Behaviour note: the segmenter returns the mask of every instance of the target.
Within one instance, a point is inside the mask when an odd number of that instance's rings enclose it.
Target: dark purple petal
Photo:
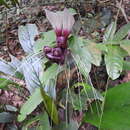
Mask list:
[[[52,53],[48,53],[47,55],[46,53],[46,57],[49,59],[51,59],[49,60],[58,64],[63,64],[64,62],[64,58],[60,56],[59,57],[55,56],[54,57]]]
[[[44,46],[43,50],[45,54],[50,53],[52,50],[52,48],[48,46]]]
[[[56,56],[61,56],[62,54],[62,49],[60,48],[53,48],[53,55]]]
[[[61,58],[62,57],[57,57],[52,54],[54,53],[49,53],[45,55],[51,60],[60,60]]]

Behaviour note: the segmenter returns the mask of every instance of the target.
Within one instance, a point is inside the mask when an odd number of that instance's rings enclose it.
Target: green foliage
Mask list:
[[[41,78],[43,74],[43,69],[41,63],[40,58],[36,56],[30,56],[28,57],[24,60],[23,61],[22,67],[24,78],[25,78],[26,86],[30,93],[33,93],[34,92],[36,88],[43,87],[40,80],[40,76]]]
[[[29,98],[26,102],[21,108],[20,113],[18,117],[18,121],[23,121],[26,117],[28,115],[35,110],[38,105],[43,101],[41,93],[39,88],[35,90],[35,91]]]
[[[19,65],[21,64],[16,64],[18,65],[15,64],[15,60],[12,62],[6,62],[5,60],[1,60],[0,58],[0,72],[1,72],[7,75],[11,75],[16,76],[16,72],[18,72],[18,70],[16,66]],[[12,65],[12,63],[13,63],[13,64]],[[20,67],[19,66],[19,68],[20,68]]]
[[[50,67],[45,70],[43,75],[45,76],[40,80],[44,80],[43,81],[44,84],[48,84],[50,79],[55,79],[59,72],[58,69],[59,71],[59,66],[56,64],[52,64]]]
[[[41,89],[41,93],[44,104],[44,106],[47,112],[55,124],[58,124],[59,120],[58,118],[58,114],[56,106],[52,98],[47,95],[43,89]]]
[[[19,39],[22,46],[24,50],[27,54],[29,54],[22,62],[20,61],[16,58],[12,57],[13,59],[14,60],[10,63],[6,63],[6,62],[1,60],[0,63],[1,64],[0,71],[1,71],[6,74],[13,75],[13,77],[17,70],[17,68],[19,72],[23,74],[26,82],[27,88],[32,94],[26,102],[21,108],[20,113],[18,117],[18,121],[24,121],[27,116],[28,115],[34,111],[41,102],[45,103],[44,104],[45,109],[51,118],[52,118],[53,122],[57,124],[58,122],[58,114],[53,100],[52,97],[56,98],[55,85],[54,83],[53,86],[47,86],[52,79],[56,79],[57,73],[58,75],[60,69],[59,69],[57,64],[53,64],[53,65],[47,68],[48,69],[44,71],[44,77],[41,75],[42,73],[43,72],[41,63],[38,56],[33,56],[32,54],[34,51],[34,37],[38,34],[37,27],[33,24],[28,24],[25,26],[20,26],[18,31],[19,35]],[[55,38],[54,32],[50,31],[49,33],[44,33],[43,38],[44,36],[44,42],[50,42],[50,43],[54,42]],[[43,87],[44,85],[45,87],[45,91],[41,88],[41,90],[35,88]],[[41,82],[43,77],[43,85]],[[5,85],[1,87],[3,87],[7,84],[3,84]],[[48,39],[49,37],[49,41]]]
[[[43,73],[43,77],[41,79],[42,84],[43,83],[45,87],[44,88],[45,92],[52,98],[55,100],[56,98],[56,87],[55,89],[56,85],[57,76],[63,69],[63,67],[60,67],[60,66],[56,64],[52,64],[51,66],[46,69]]]
[[[44,32],[41,34],[41,38],[37,40],[36,44],[34,45],[34,49],[35,53],[36,53],[40,51],[42,51],[44,46],[50,46],[55,45],[52,43],[54,43],[56,39],[56,35],[55,35],[54,31],[50,30],[52,31]]]
[[[123,40],[121,41],[120,42],[120,47],[124,49],[126,52],[127,50],[127,52],[130,56],[130,40]]]
[[[115,41],[119,41],[123,39],[127,34],[128,36],[128,33],[130,29],[130,23],[127,24],[123,26],[118,30],[114,36],[113,40]]]
[[[2,78],[0,78],[0,89],[8,89],[8,85],[12,84],[15,85],[17,85],[15,83],[9,80]]]
[[[36,25],[34,24],[27,24],[24,26],[19,26],[18,31],[18,37],[21,45],[24,50],[27,54],[30,54],[34,52],[34,48],[35,40],[34,40],[36,36],[37,34],[38,36],[38,29]]]
[[[107,72],[110,78],[114,80],[115,79],[117,79],[120,75],[123,69],[124,57],[130,55],[129,49],[130,51],[130,42],[129,42],[130,40],[123,40],[123,38],[127,35],[130,28],[130,23],[127,24],[120,28],[120,30],[115,33],[116,29],[116,22],[114,22],[110,24],[106,30],[106,31],[104,35],[104,44],[101,43],[98,45],[97,46],[103,53],[105,56],[105,61]]]
[[[93,64],[97,66],[99,66],[101,61],[101,56],[103,53],[105,57],[105,61],[107,72],[110,78],[115,79],[119,77],[122,71],[125,66],[124,57],[128,55],[129,53],[129,48],[128,50],[129,44],[129,40],[122,40],[118,41],[116,40],[112,40],[115,38],[116,26],[116,22],[112,22],[108,27],[105,32],[103,44],[96,45],[93,41],[82,39],[84,38],[74,36],[70,37],[69,41],[68,42],[68,46],[71,51],[72,57],[74,58],[75,62],[78,67],[79,71],[87,78],[91,68],[91,64]],[[56,79],[56,77],[60,71],[58,71],[58,65],[54,64],[53,64],[45,70],[43,75],[42,82],[45,86],[45,91],[41,90],[42,98],[43,96],[44,107],[48,114],[50,116],[54,123],[58,124],[58,115],[56,107],[54,102],[52,98],[53,97],[51,93],[55,92],[55,90],[51,89],[54,84],[46,87],[46,86],[52,79]],[[98,101],[104,101],[103,100],[103,98],[98,91],[91,87],[85,84],[80,83],[80,86],[79,84],[74,87],[82,86],[83,88],[78,95],[73,92],[74,91],[69,91],[69,101],[73,104],[73,108],[76,110],[86,110],[87,108],[87,103],[86,105],[87,100],[89,101],[98,100],[96,104],[96,109],[94,105],[94,110],[100,109],[101,105],[101,102]],[[38,52],[42,50],[42,46],[43,46],[47,45],[52,46],[55,41],[55,37],[54,32],[50,31],[43,34],[43,38],[39,40],[34,48],[35,52]],[[117,32],[116,36],[121,35],[125,35],[119,37],[123,37],[122,38],[126,36],[126,33],[122,34],[118,34],[118,32]],[[96,125],[96,121],[101,121],[98,119],[94,121],[94,125]],[[59,127],[57,128],[64,129],[64,127]],[[42,129],[42,125],[38,127]],[[49,90],[49,88],[52,91],[47,91]],[[92,107],[93,109],[93,105],[92,103]]]
[[[109,45],[111,46],[107,46],[108,52],[109,53],[105,54],[105,61],[107,72],[110,78],[114,79],[113,80],[119,77],[122,71],[123,67],[123,59],[125,55],[125,52],[122,50],[124,49],[122,49],[118,46],[113,46]]]
[[[88,77],[89,71],[90,73],[91,65],[91,64],[100,65],[101,59],[101,54],[100,50],[96,47],[95,43],[91,42],[93,41],[88,41],[80,37],[81,38],[75,37],[71,37],[69,45],[70,50],[71,48],[72,55],[81,73],[86,77]]]
[[[113,39],[116,29],[116,22],[112,22],[107,28],[103,38],[103,42],[111,41]]]
[[[20,122],[24,120],[25,120],[26,116],[28,115],[36,109],[39,104],[43,101],[44,105],[45,108],[51,118],[54,122],[55,123],[57,124],[58,122],[58,113],[56,107],[52,98],[48,96],[42,88],[40,89],[41,88],[37,88],[35,91],[29,98],[26,102],[21,108],[20,113],[18,117],[18,121],[20,121]]]
[[[41,34],[41,38],[35,43],[34,37],[39,33],[37,27],[33,24],[28,24],[25,26],[20,26],[18,31],[19,35],[19,39],[22,47],[27,54],[30,54],[22,62],[16,59],[15,59],[10,63],[0,60],[0,71],[5,74],[14,76],[16,72],[18,68],[22,65],[22,69],[18,70],[19,73],[23,74],[26,82],[27,88],[31,93],[31,95],[26,102],[21,108],[20,113],[18,116],[18,121],[24,121],[28,115],[32,113],[36,109],[39,104],[43,103],[44,107],[44,114],[39,115],[25,122],[23,129],[27,130],[29,125],[37,121],[39,121],[36,129],[40,130],[44,129],[51,130],[50,123],[47,116],[54,122],[55,126],[53,130],[78,130],[77,122],[72,121],[67,125],[63,122],[58,125],[59,121],[57,108],[57,104],[55,104],[56,98],[56,85],[57,75],[66,68],[64,66],[60,66],[56,64],[44,64],[47,62],[44,62],[42,67],[41,60],[37,55],[41,52],[44,46],[54,46],[56,39],[54,31],[45,32]],[[97,44],[91,40],[85,39],[81,37],[71,36],[68,41],[68,50],[70,50],[74,63],[78,68],[78,69],[83,76],[83,80],[88,78],[89,73],[91,69],[92,64],[99,66],[102,60],[102,55],[104,55],[104,59],[106,67],[107,72],[110,78],[114,80],[119,77],[123,69],[128,70],[130,69],[130,63],[125,61],[124,62],[124,57],[130,55],[130,40],[124,40],[130,28],[130,24],[124,25],[120,30],[116,32],[116,22],[112,22],[107,28],[103,38],[103,43]],[[94,101],[91,107],[93,109],[93,113],[90,112],[90,108],[87,113],[84,120],[104,129],[115,129],[126,128],[130,127],[128,123],[129,119],[128,115],[130,114],[129,95],[129,87],[130,83],[120,85],[112,89],[108,90],[105,102],[104,111],[102,106],[104,99],[100,93],[94,88],[88,85],[84,80],[83,83],[78,83],[69,89],[69,101],[65,101],[72,103],[74,110],[87,110],[88,106],[87,101],[91,102]],[[0,81],[5,83],[0,85],[0,88],[3,88],[13,82],[0,78]],[[78,88],[83,87],[77,95],[74,91],[74,88]],[[2,114],[2,119],[5,118]],[[16,0],[12,1],[16,3]],[[115,117],[111,117],[112,114]],[[123,119],[122,123],[121,117]]]
[[[42,68],[41,59],[38,55],[39,53],[38,54],[34,54],[34,50],[35,40],[34,40],[36,36],[37,34],[38,36],[38,29],[36,25],[34,24],[27,24],[24,26],[19,26],[18,31],[18,35],[20,43],[23,49],[26,53],[27,54],[26,58],[22,60],[21,66],[22,72],[20,73],[23,73],[25,80],[27,89],[31,92],[29,93],[31,93],[35,91],[35,88],[37,88],[41,85],[40,82],[40,78],[42,75],[42,70],[43,72]]]
[[[76,63],[76,64],[78,67],[81,73],[87,77],[89,72],[90,72],[91,67],[91,63],[90,60],[91,56],[87,50],[86,52],[86,50],[81,48],[81,47],[83,44],[83,39],[80,39],[76,37],[73,37],[73,38],[70,44],[71,46],[70,47],[72,54],[73,57]]]
[[[102,106],[104,105],[98,102],[97,103],[97,104],[94,102],[91,107],[92,109],[92,111],[89,109],[84,118],[84,121],[87,122],[88,122],[102,129],[102,130],[106,129],[117,130],[129,130],[130,126],[129,119],[130,121],[130,115],[129,117],[130,111],[130,103],[129,98],[130,100],[130,93],[129,95],[130,89],[130,84],[129,82],[117,86],[108,90],[106,95],[104,107]]]
[[[69,100],[72,104],[74,109],[77,110],[81,110],[79,111],[86,110],[87,110],[87,101],[98,100],[103,101],[103,97],[102,96],[96,89],[91,86],[87,85],[89,84],[83,83],[77,82],[79,83],[74,84],[73,88],[79,89],[79,90],[78,94],[74,93],[74,91],[69,91]],[[82,89],[80,88],[83,87]]]

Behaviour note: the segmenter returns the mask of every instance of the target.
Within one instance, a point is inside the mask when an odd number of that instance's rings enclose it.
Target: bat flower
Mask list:
[[[45,10],[47,18],[51,24],[54,29],[54,30],[56,34],[56,38],[57,46],[63,48],[67,48],[67,41],[68,37],[71,32],[73,25],[75,21],[73,16],[72,13],[70,13],[66,8],[62,11],[56,12],[57,13],[53,12],[49,11],[50,10]]]
[[[66,9],[63,10],[65,11],[60,11],[55,13],[48,10],[45,10],[47,18],[51,24],[54,29],[54,30],[56,34],[56,47],[52,48],[47,46],[44,46],[43,52],[44,51],[46,57],[50,60],[58,64],[64,64],[66,53],[67,55],[67,40],[70,33],[71,33],[72,27],[75,21],[73,15]]]

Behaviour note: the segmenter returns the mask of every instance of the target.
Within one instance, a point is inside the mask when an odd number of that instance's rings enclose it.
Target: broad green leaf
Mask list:
[[[44,46],[53,46],[56,40],[56,36],[54,32],[55,31],[50,31],[42,33],[42,35],[41,39],[39,39],[37,40],[35,45],[34,46],[34,50],[36,53],[40,51],[42,51]]]
[[[73,57],[80,71],[83,75],[87,77],[88,73],[89,73],[91,68],[91,64],[100,65],[101,59],[101,51],[99,50],[94,42],[87,40],[84,39],[80,37],[81,38],[76,37],[72,37],[70,40],[69,47],[72,53],[72,57]]]
[[[108,44],[115,45],[119,45],[121,43],[118,41],[111,40],[109,41],[103,42],[103,44]]]
[[[86,47],[88,50],[92,58],[91,59],[91,63],[96,65],[99,66],[101,61],[101,51],[97,48],[96,43],[95,43],[91,41],[86,41],[86,42],[90,43],[86,45]]]
[[[49,80],[51,79],[55,79],[55,78],[59,72],[60,68],[60,66],[56,64],[52,64],[50,67],[43,72],[43,77],[44,75],[43,79],[40,80],[43,80],[44,85],[45,84],[49,84]]]
[[[69,45],[70,48],[72,53],[72,57],[73,57],[76,63],[76,64],[78,67],[81,73],[86,77],[87,77],[89,72],[90,72],[91,66],[91,56],[89,52],[88,52],[86,48],[84,48],[80,47],[84,45],[83,43],[83,39],[75,37],[72,37],[72,38]]]
[[[122,40],[121,42],[120,40],[120,45],[124,50],[128,52],[128,53],[130,57],[130,40]]]
[[[125,53],[123,49],[122,49],[118,46],[107,46],[108,48],[108,52],[109,53],[105,54],[105,61],[107,72],[110,78],[114,79],[113,80],[117,79],[120,75],[122,71],[123,65],[123,59],[125,55],[123,54]]]
[[[116,22],[112,22],[107,28],[103,37],[103,42],[105,42],[113,40],[114,35],[116,30]]]
[[[55,100],[56,100],[56,78],[54,79],[50,79],[48,84],[45,85],[44,90],[49,96]]]
[[[13,122],[16,118],[16,116],[8,112],[4,112],[0,113],[0,123],[6,123]]]
[[[52,130],[78,130],[79,125],[78,124],[76,121],[71,120],[69,124],[66,123],[68,122],[62,122],[58,125],[53,128]]]
[[[41,80],[45,87],[44,86],[44,91],[51,97],[55,100],[56,98],[56,87],[55,89],[56,85],[57,76],[63,69],[64,68],[56,64],[53,64],[43,72],[43,76]]]
[[[129,23],[127,24],[126,24],[119,29],[116,33],[113,39],[115,41],[119,41],[123,39],[128,33],[130,29],[130,23]]]
[[[123,45],[123,44],[129,44],[130,40],[120,40],[120,41],[114,41],[115,40],[107,41],[107,42],[104,42],[104,44],[101,43],[100,44],[97,44],[97,46],[101,47],[100,46],[103,46],[103,47],[106,46],[107,44],[111,44],[111,45]],[[105,44],[105,45],[104,45]]]
[[[56,35],[54,31],[52,29],[51,31],[45,32],[43,32],[42,37],[48,46],[48,43],[52,43],[56,41]]]
[[[98,105],[97,107],[95,103],[93,103],[92,106],[91,105],[93,111],[92,112],[89,108],[88,113],[87,111],[84,119],[85,121],[94,125],[101,128],[101,130],[129,130],[130,126],[130,107],[130,82],[127,83],[125,83],[112,88],[108,90],[106,96],[105,100],[104,109],[101,104],[97,103]],[[101,108],[103,109],[102,116],[101,115]]]
[[[34,47],[35,40],[34,40],[36,36],[37,34],[38,36],[38,30],[36,25],[34,24],[26,24],[26,26],[19,26],[18,31],[18,35],[20,43],[22,47],[27,54],[33,53],[34,51],[33,47]]]
[[[33,93],[34,92],[36,88],[41,87],[41,85],[40,76],[41,78],[43,74],[42,63],[41,65],[41,60],[40,58],[35,56],[36,57],[31,57],[30,55],[30,57],[25,59],[23,62],[22,66],[24,78],[25,78],[26,86],[30,93]]]
[[[12,55],[10,55],[11,59],[11,60],[12,61],[7,63],[12,66],[15,70],[21,73],[22,73],[22,62]]]
[[[45,108],[47,112],[51,118],[54,123],[57,124],[58,124],[59,121],[58,116],[58,112],[55,104],[52,98],[46,94],[44,90],[41,88],[41,93]]]
[[[35,42],[37,43],[34,45],[34,52],[37,53],[43,50],[43,47],[47,45],[49,43],[46,43],[43,39],[39,39]]]
[[[4,73],[5,75],[9,75],[14,77],[21,78],[22,76],[22,64],[21,63],[23,62],[20,61],[15,57],[11,55],[10,54],[11,60],[11,62],[7,62],[4,60],[0,59],[0,72]],[[9,79],[8,77],[7,79]]]
[[[0,59],[0,72],[1,72],[5,74],[14,76],[17,71],[16,70],[12,65],[5,61]]]
[[[40,90],[40,88],[35,89],[35,92],[33,93],[32,94],[26,102],[21,108],[20,113],[18,116],[18,121],[20,121],[20,122],[24,120],[26,117],[28,115],[36,109],[36,108],[43,100]]]
[[[97,48],[103,52],[108,52],[108,50],[106,44],[105,44],[99,43],[101,44],[96,44]]]
[[[73,57],[80,72],[81,73],[87,78],[89,73],[91,69],[91,63],[89,61],[85,60],[85,61],[78,55],[73,54]]]

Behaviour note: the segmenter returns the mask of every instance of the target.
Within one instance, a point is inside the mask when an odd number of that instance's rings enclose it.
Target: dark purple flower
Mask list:
[[[46,14],[47,17],[49,21],[53,27],[56,34],[56,46],[57,47],[53,48],[46,46],[44,48],[44,52],[46,57],[52,61],[57,63],[60,64],[64,64],[65,58],[67,51],[67,40],[70,33],[71,33],[72,27],[75,21],[73,15],[66,9],[62,10],[64,11],[60,11],[55,13],[48,10],[45,10]]]
[[[65,59],[65,50],[63,50],[59,47],[51,48],[47,46],[45,46],[43,51],[44,51],[45,54],[47,58],[54,62],[58,64],[63,64]],[[49,50],[49,51],[48,52],[48,50]]]

